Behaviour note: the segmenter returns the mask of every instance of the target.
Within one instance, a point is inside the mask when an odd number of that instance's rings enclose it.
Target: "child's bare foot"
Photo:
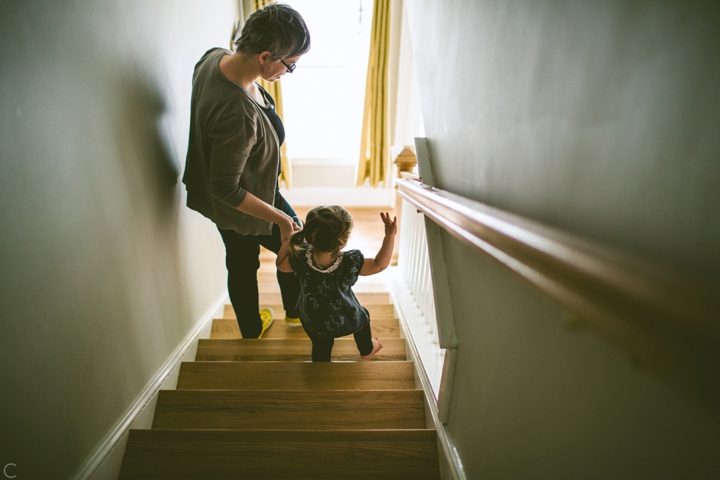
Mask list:
[[[368,360],[383,348],[383,344],[382,343],[378,337],[373,337],[372,341],[373,345],[373,349],[368,355],[362,356],[361,357],[362,360]]]

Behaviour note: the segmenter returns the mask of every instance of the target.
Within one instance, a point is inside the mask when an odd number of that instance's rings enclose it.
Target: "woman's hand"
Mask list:
[[[242,203],[235,208],[244,213],[269,221],[278,225],[281,235],[281,242],[286,242],[290,237],[293,232],[301,230],[301,228],[294,222],[292,218],[283,211],[270,205],[248,192],[245,197]]]
[[[391,222],[390,220],[389,213],[385,212],[381,212],[380,215],[384,224],[385,230],[385,236],[396,235],[397,231],[397,219],[395,216]]]
[[[286,243],[294,232],[301,230],[301,227],[289,216],[285,215],[284,218],[277,223],[281,233],[281,242]]]

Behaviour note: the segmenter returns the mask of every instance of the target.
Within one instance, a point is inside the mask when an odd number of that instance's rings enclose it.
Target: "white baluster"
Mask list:
[[[435,311],[434,296],[428,249],[424,215],[417,212],[416,208],[407,202],[403,200],[402,211],[402,222],[399,251],[400,252],[398,266],[402,276],[423,317],[428,333],[432,335],[433,342],[438,344],[437,316]]]

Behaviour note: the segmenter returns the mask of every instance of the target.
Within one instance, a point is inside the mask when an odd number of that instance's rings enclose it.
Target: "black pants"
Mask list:
[[[312,343],[312,362],[327,362],[331,361],[331,355],[334,343],[334,338],[319,337],[309,336]],[[353,334],[358,350],[362,357],[371,353],[373,349],[372,336],[370,323]]]
[[[228,272],[228,290],[230,299],[237,318],[239,328],[243,338],[257,338],[262,330],[262,324],[259,314],[259,298],[257,276],[257,271],[260,266],[259,254],[261,245],[277,254],[281,245],[280,228],[274,224],[270,235],[242,235],[232,230],[219,230],[226,248],[226,265]],[[293,273],[286,273],[278,271],[277,277],[281,292],[283,306],[288,317],[295,318],[299,316],[296,308],[300,292],[299,282]],[[276,191],[275,198],[275,207],[283,211],[292,217],[296,217],[296,213],[280,194]]]

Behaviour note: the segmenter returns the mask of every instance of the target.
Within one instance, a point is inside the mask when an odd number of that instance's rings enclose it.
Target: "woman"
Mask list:
[[[286,5],[277,4],[261,8],[249,17],[235,46],[235,53],[219,48],[208,50],[196,65],[193,77],[189,146],[183,180],[188,191],[187,205],[216,223],[225,244],[229,294],[243,338],[261,338],[273,320],[270,309],[258,311],[257,272],[261,245],[277,253],[283,240],[300,228],[293,219],[297,215],[279,193],[280,150],[285,134],[281,120],[274,111],[274,101],[255,81],[260,78],[271,82],[294,70],[296,62],[310,49],[310,36],[304,21],[298,12]],[[288,325],[300,325],[296,308],[299,291],[298,281],[292,274],[277,272]]]

